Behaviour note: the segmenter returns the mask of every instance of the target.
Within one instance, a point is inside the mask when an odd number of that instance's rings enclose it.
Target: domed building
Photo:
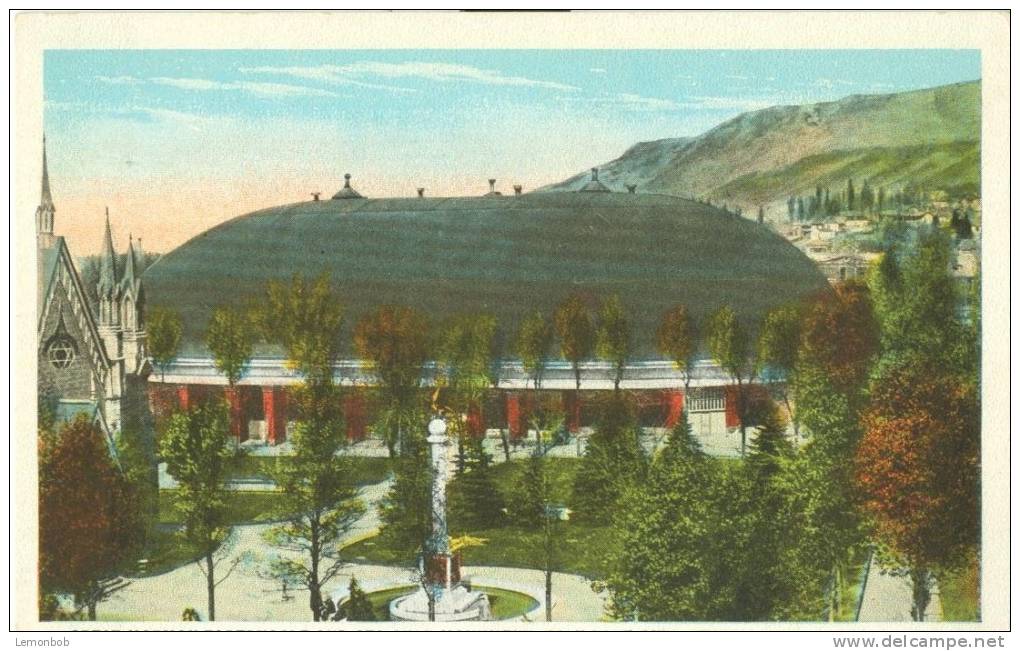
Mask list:
[[[365,198],[353,188],[348,174],[344,187],[329,200],[316,199],[248,213],[214,227],[165,255],[144,274],[148,305],[170,308],[180,313],[185,327],[181,355],[164,373],[152,375],[149,382],[175,385],[182,403],[227,381],[215,369],[203,342],[206,325],[217,306],[242,305],[263,292],[269,281],[328,273],[343,299],[348,332],[362,315],[383,305],[405,305],[421,311],[435,324],[454,314],[491,314],[497,319],[499,350],[504,351],[497,385],[485,410],[486,427],[505,427],[520,434],[520,399],[527,380],[509,345],[521,319],[536,309],[549,315],[570,294],[581,294],[595,311],[600,300],[617,294],[629,315],[636,350],[620,387],[639,392],[667,426],[675,421],[684,403],[681,374],[656,351],[655,333],[664,311],[681,302],[698,323],[721,306],[730,305],[752,332],[768,310],[825,289],[827,281],[811,261],[772,230],[706,204],[665,195],[611,192],[593,172],[593,180],[579,192],[500,193],[491,179],[488,193],[474,197],[429,198],[421,188],[414,198]],[[282,388],[300,381],[285,365],[281,350],[260,347],[240,383],[233,410],[237,435],[277,443],[286,435]],[[729,378],[707,360],[696,363],[686,403],[697,428],[734,427],[724,390]],[[582,366],[581,392],[611,390],[614,384],[608,364],[593,361]],[[566,391],[574,388],[574,378],[567,361],[552,361],[543,376],[542,390]],[[363,385],[373,380],[349,349],[336,370],[338,382]],[[349,406],[351,436],[361,437],[369,415],[356,397]],[[584,424],[585,412],[579,403],[569,405],[572,430]]]

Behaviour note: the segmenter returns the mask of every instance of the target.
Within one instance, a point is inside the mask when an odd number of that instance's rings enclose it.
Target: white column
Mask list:
[[[426,440],[430,444],[431,454],[432,480],[431,492],[432,510],[432,533],[428,542],[427,551],[436,554],[449,554],[449,539],[447,527],[446,508],[446,485],[448,473],[448,456],[449,440],[446,434],[446,423],[441,419],[436,418],[429,423],[429,435]]]

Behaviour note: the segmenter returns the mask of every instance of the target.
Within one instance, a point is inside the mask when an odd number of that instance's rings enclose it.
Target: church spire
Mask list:
[[[126,256],[125,267],[123,278],[123,284],[127,287],[131,287],[136,279],[138,262],[136,256],[135,249],[133,241],[133,237],[129,234],[129,244]]]
[[[54,216],[55,210],[50,189],[46,149],[45,134],[43,140],[42,181],[40,202],[36,211],[36,220],[37,236],[42,247],[52,246],[53,238]]]
[[[104,241],[100,264],[100,276],[97,288],[100,296],[108,296],[115,292],[117,285],[117,256],[114,248],[109,218],[109,212],[107,207],[106,213]]]

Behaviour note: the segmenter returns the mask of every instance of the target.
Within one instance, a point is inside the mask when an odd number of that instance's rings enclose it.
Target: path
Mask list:
[[[291,599],[284,600],[280,582],[260,575],[268,559],[280,553],[264,542],[263,536],[273,525],[262,524],[238,526],[233,529],[231,555],[247,557],[216,590],[217,621],[311,621],[307,592],[291,588],[288,592]],[[192,606],[206,619],[206,586],[204,574],[195,563],[189,563],[165,574],[132,580],[131,584],[99,606],[100,619],[136,621],[180,621],[182,610]],[[554,574],[554,619],[561,621],[590,621],[600,619],[604,609],[603,598],[593,592],[583,577],[566,574]],[[540,597],[544,592],[544,574],[537,570],[468,566],[463,569],[465,578],[471,577],[476,584],[515,589]],[[346,588],[352,574],[369,590],[411,583],[408,570],[400,567],[355,564],[348,566],[325,587],[324,594],[333,594]],[[367,507],[365,515],[355,524],[346,541],[351,541],[372,535],[379,530],[380,522],[376,506],[389,489],[391,479],[361,488],[361,496]],[[531,614],[534,619],[545,620],[543,610]]]
[[[858,621],[865,622],[897,622],[912,621],[911,611],[912,599],[912,583],[909,576],[898,576],[891,574],[876,560],[871,564],[862,600]],[[941,620],[942,608],[936,583],[933,589],[925,620],[929,622]]]

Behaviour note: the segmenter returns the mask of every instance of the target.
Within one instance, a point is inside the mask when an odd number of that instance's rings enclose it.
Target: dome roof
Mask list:
[[[768,309],[827,287],[825,278],[803,254],[770,229],[703,204],[669,196],[648,194],[547,192],[514,196],[447,198],[348,199],[343,201],[311,201],[270,208],[241,216],[210,229],[167,254],[147,270],[144,277],[150,305],[177,309],[185,323],[183,354],[201,354],[204,329],[215,307],[240,303],[262,292],[268,280],[329,273],[347,306],[347,329],[363,314],[385,303],[416,307],[437,321],[454,313],[491,313],[498,318],[501,338],[513,335],[522,316],[537,308],[549,313],[571,292],[580,292],[595,306],[600,298],[616,293],[630,312],[638,357],[656,358],[655,332],[663,311],[680,302],[699,320],[722,305],[731,305],[748,326],[755,327]]]

